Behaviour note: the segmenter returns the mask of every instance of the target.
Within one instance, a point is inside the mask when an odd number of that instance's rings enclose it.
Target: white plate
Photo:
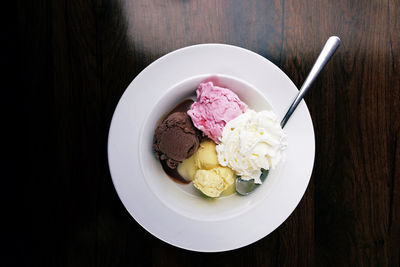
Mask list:
[[[195,195],[186,187],[175,183],[166,177],[151,151],[152,129],[159,112],[160,106],[166,105],[163,101],[166,91],[181,86],[183,81],[187,84],[211,74],[233,77],[256,88],[263,94],[278,117],[282,118],[298,91],[296,87],[286,75],[270,61],[251,51],[234,46],[218,44],[202,44],[179,49],[164,56],[154,62],[141,72],[132,82],[122,96],[115,111],[110,128],[108,143],[108,155],[110,170],[114,185],[121,200],[134,219],[144,228],[158,238],[172,245],[189,250],[208,252],[227,251],[248,245],[264,237],[277,228],[292,212],[300,201],[307,187],[312,172],[315,150],[314,134],[311,117],[303,100],[285,127],[288,137],[287,160],[280,166],[278,171],[270,173],[265,183],[249,196],[241,197],[236,195],[211,201]]]

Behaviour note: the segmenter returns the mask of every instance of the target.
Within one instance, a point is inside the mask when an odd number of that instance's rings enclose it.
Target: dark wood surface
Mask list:
[[[16,38],[15,46],[7,42],[16,52],[12,65],[17,82],[26,93],[28,124],[23,126],[28,135],[28,154],[22,157],[28,162],[28,175],[18,179],[22,197],[22,205],[8,205],[13,215],[24,213],[24,218],[13,223],[19,230],[6,236],[9,266],[21,266],[18,262],[31,266],[224,266],[400,266],[400,260],[400,78],[400,2],[396,0],[313,1],[281,0],[250,1],[234,0],[197,1],[193,0],[104,0],[100,1],[70,0],[46,1],[17,1],[17,15],[12,18],[12,29],[6,33]],[[244,248],[228,252],[207,254],[185,251],[162,242],[147,232],[130,217],[115,192],[108,169],[106,145],[109,127],[113,112],[121,95],[135,76],[154,60],[175,49],[198,43],[213,42],[233,44],[257,52],[277,65],[300,87],[324,43],[331,34],[340,36],[343,44],[321,74],[305,99],[314,122],[316,142],[316,155],[313,173],[308,189],[297,208],[283,224],[267,237]]]

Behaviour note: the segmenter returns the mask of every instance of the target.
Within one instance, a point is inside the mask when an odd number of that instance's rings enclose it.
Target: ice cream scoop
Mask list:
[[[169,168],[175,169],[179,163],[193,155],[199,147],[201,133],[195,128],[188,115],[184,112],[174,112],[166,117],[155,130],[153,140],[153,149],[157,158],[166,162]]]
[[[195,154],[178,165],[177,171],[183,178],[193,181],[193,185],[203,193],[210,197],[218,197],[228,189],[234,186],[234,182],[235,174],[230,168],[221,166],[218,162],[215,143],[209,139],[201,143]]]
[[[234,184],[234,174],[232,170],[228,168],[224,167],[218,167],[210,170],[206,170],[202,169],[196,171],[193,182],[193,185],[203,193],[210,197],[219,197],[223,191],[225,191],[229,187]]]
[[[200,84],[196,92],[197,94],[197,101],[193,103],[190,109],[187,113],[191,118],[195,127],[202,131],[203,133],[215,142],[218,143],[223,129],[227,122],[235,118],[247,110],[247,105],[241,101],[235,93],[228,89],[214,85],[212,81],[200,83]]]

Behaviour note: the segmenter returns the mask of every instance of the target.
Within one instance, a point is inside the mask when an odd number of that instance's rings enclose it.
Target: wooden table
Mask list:
[[[213,264],[220,266],[400,266],[400,26],[400,2],[396,0],[344,1],[322,0],[318,1],[272,0],[245,1],[239,0],[130,0],[126,1],[108,0],[98,1],[70,0],[48,1],[18,1],[18,9],[16,33],[18,37],[16,70],[22,73],[20,83],[28,89],[29,147],[27,158],[29,178],[23,179],[24,197],[23,209],[28,216],[28,233],[13,236],[15,242],[9,246],[11,253],[10,262],[21,260],[34,266],[205,266]],[[316,143],[316,155],[313,173],[308,189],[297,208],[281,226],[265,238],[242,249],[223,253],[205,254],[182,250],[158,240],[136,223],[124,208],[114,189],[108,168],[106,147],[109,125],[119,98],[135,76],[154,60],[175,49],[194,44],[212,42],[232,44],[249,49],[267,58],[282,69],[297,86],[301,85],[326,40],[331,34],[341,37],[342,45],[318,78],[305,99],[314,123]]]

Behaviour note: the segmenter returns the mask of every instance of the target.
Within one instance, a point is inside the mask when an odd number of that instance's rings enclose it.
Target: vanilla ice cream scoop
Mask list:
[[[216,144],[212,141],[208,140],[202,142],[195,154],[178,165],[177,169],[179,174],[186,179],[193,181],[193,185],[203,193],[210,197],[218,197],[229,190],[234,185],[235,177],[235,173],[230,168],[219,165],[216,150]]]
[[[234,184],[234,172],[230,169],[226,167],[218,167],[209,170],[201,169],[197,170],[194,176],[193,185],[203,193],[210,197],[219,197],[223,191],[227,190],[230,186]]]
[[[223,166],[228,166],[240,176],[242,180],[249,180],[254,179],[254,183],[261,184],[261,169],[269,170],[274,169],[279,162],[284,159],[286,146],[287,146],[286,135],[275,115],[272,111],[263,111],[259,112],[250,109],[227,123],[223,130],[220,144],[216,146],[219,164]]]

